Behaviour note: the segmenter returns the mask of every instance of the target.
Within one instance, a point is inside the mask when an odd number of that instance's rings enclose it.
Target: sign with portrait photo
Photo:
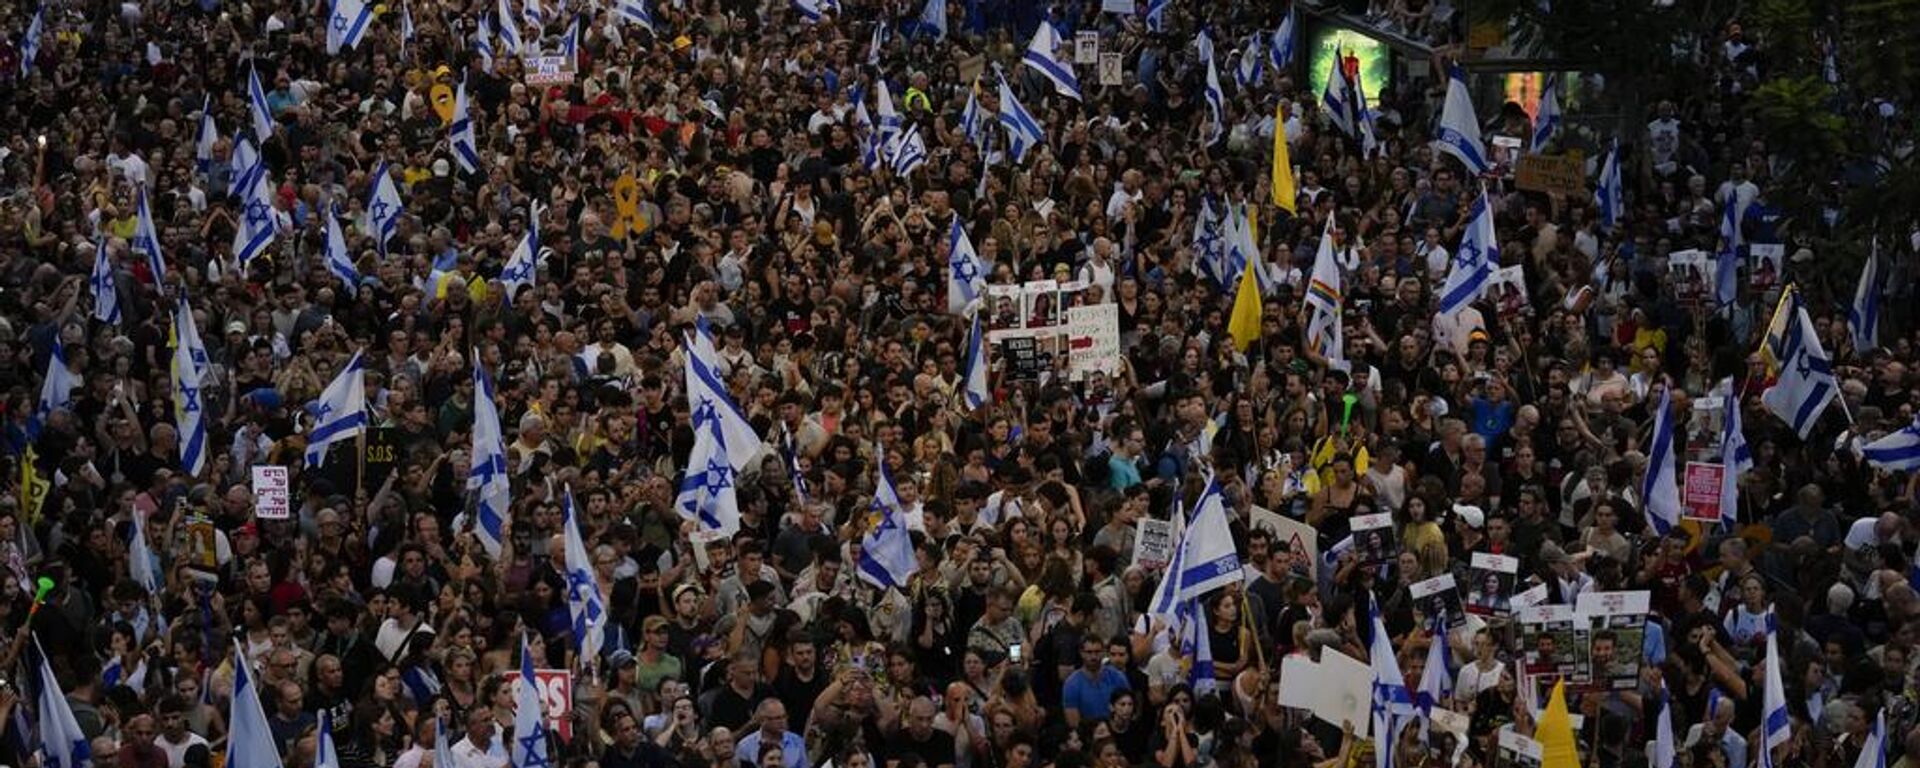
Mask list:
[[[1465,610],[1476,615],[1500,617],[1504,618],[1512,615],[1511,597],[1517,578],[1519,559],[1509,556],[1479,552],[1471,554],[1469,576],[1470,581],[1466,597]]]
[[[1645,591],[1585,592],[1576,599],[1575,612],[1585,618],[1591,628],[1588,638],[1588,653],[1589,677],[1596,689],[1631,690],[1638,686],[1644,655],[1645,624],[1650,607],[1650,593]]]
[[[1466,622],[1460,594],[1452,574],[1445,573],[1410,585],[1410,593],[1415,602],[1416,608],[1427,621],[1436,616],[1443,617],[1449,630],[1463,626]]]
[[[1352,523],[1354,554],[1361,564],[1370,566],[1394,562],[1398,554],[1398,550],[1392,525],[1391,513],[1378,513],[1353,517]]]

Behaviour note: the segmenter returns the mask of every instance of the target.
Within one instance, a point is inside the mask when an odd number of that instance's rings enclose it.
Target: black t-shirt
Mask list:
[[[730,686],[721,686],[701,696],[700,702],[705,713],[704,720],[709,727],[725,727],[737,732],[751,720],[753,711],[759,702],[774,695],[773,689],[763,684],[756,686],[750,696],[742,697]]]
[[[891,763],[900,760],[907,755],[916,755],[930,768],[942,765],[953,765],[955,761],[955,741],[951,735],[938,729],[932,729],[925,740],[916,740],[905,727],[887,743],[887,762]]]
[[[829,675],[817,667],[811,680],[801,680],[792,667],[783,667],[773,686],[774,694],[785,703],[789,717],[789,723],[803,730],[809,721],[813,705],[817,697],[829,684]]]

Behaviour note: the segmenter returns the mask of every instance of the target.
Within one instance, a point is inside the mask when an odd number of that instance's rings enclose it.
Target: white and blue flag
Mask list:
[[[41,47],[41,38],[44,33],[44,3],[38,5],[20,44],[20,70],[22,79],[30,74]]]
[[[322,466],[331,445],[364,434],[368,424],[365,394],[365,374],[362,353],[357,352],[323,391],[319,399],[307,405],[307,411],[312,420],[311,430],[308,434],[305,455],[306,467],[315,468]]]
[[[54,335],[46,374],[34,411],[27,424],[28,440],[37,439],[53,411],[68,408],[71,404],[73,391],[81,384],[80,379],[72,370],[58,331]]]
[[[569,486],[563,496],[564,554],[567,586],[567,602],[578,663],[584,667],[596,661],[605,642],[607,619],[607,598],[603,594],[594,573],[592,561],[584,541],[573,496]]]
[[[1848,325],[1853,343],[1855,354],[1862,354],[1878,347],[1878,340],[1880,300],[1884,287],[1885,276],[1879,264],[1876,238],[1868,258],[1865,262],[1848,313]]]
[[[474,422],[471,439],[470,466],[465,486],[474,496],[475,533],[490,556],[498,557],[505,537],[505,527],[510,507],[510,484],[504,439],[492,381],[476,347],[471,357],[474,386]]]
[[[333,0],[326,35],[327,54],[337,56],[342,48],[353,49],[359,45],[373,20],[373,7],[364,0]]]
[[[654,18],[649,7],[647,0],[618,0],[617,7],[617,13],[620,18],[631,23],[639,24],[651,32],[656,29]]]
[[[1024,162],[1027,152],[1045,142],[1045,132],[1033,115],[1018,101],[1007,81],[1002,77],[999,81],[999,106],[998,121],[1005,130],[1008,138],[1008,154],[1016,164]]]
[[[1766,652],[1763,684],[1761,736],[1760,743],[1756,745],[1759,753],[1759,765],[1765,768],[1774,768],[1773,750],[1788,741],[1791,735],[1791,720],[1787,704],[1778,645],[1776,615],[1770,607],[1766,616]]]
[[[1486,159],[1480,128],[1466,84],[1464,71],[1456,66],[1450,68],[1449,81],[1441,120],[1433,144],[1434,150],[1451,155],[1462,162],[1470,174],[1478,175],[1487,171],[1490,165]]]
[[[947,11],[947,0],[927,0],[918,19],[918,33],[925,35],[930,35],[937,39],[945,39],[948,34]]]
[[[566,34],[562,39],[561,50],[563,56],[570,62],[577,61],[579,48],[580,17],[576,15],[570,22]]]
[[[1454,255],[1451,268],[1442,287],[1439,304],[1439,313],[1449,315],[1457,313],[1481,297],[1499,263],[1500,253],[1490,203],[1483,186],[1482,193],[1474,202],[1468,213],[1468,222],[1460,243]]]
[[[968,98],[961,116],[961,131],[969,143],[979,149],[987,139],[987,122],[984,110],[980,105],[977,79],[973,86],[968,89]]]
[[[1061,35],[1051,22],[1043,20],[1039,25],[1023,56],[1022,65],[1032,68],[1052,83],[1056,92],[1077,101],[1082,100],[1081,89],[1070,60],[1063,60],[1058,53],[1062,45]]]
[[[811,24],[821,23],[825,18],[826,13],[834,10],[833,5],[829,0],[792,0],[792,6],[801,16],[804,22]]]
[[[877,475],[875,493],[869,511],[871,527],[862,538],[862,550],[858,564],[858,574],[861,579],[882,589],[892,588],[904,590],[917,567],[917,563],[907,526],[906,513],[885,462],[884,449],[876,445],[875,460]]]
[[[1720,226],[1720,246],[1715,253],[1715,272],[1714,299],[1717,307],[1726,307],[1736,302],[1738,289],[1738,269],[1742,242],[1740,214],[1737,196],[1729,196],[1723,210]]]
[[[510,0],[497,0],[497,9],[495,21],[498,26],[497,32],[503,54],[516,56],[525,54],[525,46],[520,27],[519,16],[514,13]]]
[[[129,573],[131,580],[142,588],[150,595],[159,595],[164,584],[160,576],[161,567],[147,539],[147,514],[135,508],[131,511],[132,523],[132,537],[129,543],[128,555]]]
[[[1217,143],[1224,137],[1226,113],[1223,90],[1218,75],[1214,60],[1209,56],[1205,61],[1206,65],[1203,97],[1208,109],[1210,118],[1206,143],[1210,145]]]
[[[728,535],[738,530],[740,517],[736,486],[738,473],[728,460],[726,439],[721,430],[704,425],[698,425],[675,501],[676,512],[683,518],[695,522],[702,530]]]
[[[1559,80],[1558,76],[1549,76],[1546,80],[1539,102],[1529,145],[1529,153],[1534,154],[1542,153],[1562,122],[1562,113],[1558,98]]]
[[[1678,755],[1673,728],[1673,715],[1671,697],[1665,682],[1662,681],[1655,718],[1655,738],[1649,745],[1649,768],[1678,768]]]
[[[282,763],[275,738],[260,700],[258,681],[243,648],[236,642],[231,662],[234,678],[228,725],[229,729],[225,765],[237,768],[281,768]]]
[[[547,768],[551,765],[547,741],[546,718],[541,697],[536,682],[535,666],[528,639],[523,633],[520,654],[520,671],[521,683],[517,689],[513,722],[513,743],[510,750],[510,768]]]
[[[179,434],[180,466],[188,475],[197,476],[206,466],[208,444],[208,426],[202,400],[202,379],[206,370],[208,357],[197,330],[186,292],[183,288],[178,295],[174,316],[175,347],[171,367],[175,424]]]
[[[232,143],[232,150],[229,164],[231,172],[226,192],[230,197],[240,198],[244,196],[255,175],[265,173],[265,165],[251,140],[243,130],[237,132]]]
[[[1870,466],[1887,471],[1911,471],[1920,467],[1920,418],[1913,423],[1866,445],[1861,449],[1861,454]]]
[[[1257,84],[1263,75],[1265,61],[1261,49],[1263,34],[1256,32],[1247,37],[1241,49],[1235,70],[1235,78],[1242,94]]]
[[[1145,22],[1148,32],[1161,33],[1167,32],[1167,22],[1166,17],[1173,4],[1173,0],[1147,0],[1145,15]]]
[[[33,655],[37,662],[36,696],[38,715],[39,755],[41,768],[83,768],[92,764],[90,741],[80,727],[65,694],[61,689],[44,650],[35,635],[33,642]]]
[[[896,109],[890,93],[890,88],[885,77],[875,79],[875,111],[878,117],[877,130],[880,150],[885,158],[892,158],[902,137],[906,122]]]
[[[1738,475],[1753,469],[1754,463],[1751,450],[1745,438],[1741,421],[1740,400],[1736,393],[1730,391],[1726,398],[1726,412],[1723,421],[1722,460],[1723,470],[1720,507],[1722,524],[1730,524],[1737,519],[1738,503]]]
[[[152,216],[144,184],[136,190],[136,229],[130,244],[133,250],[141,254],[146,258],[156,286],[162,285],[165,281],[167,270],[162,248]]]
[[[925,164],[928,158],[927,149],[917,124],[909,127],[901,137],[889,162],[890,170],[897,176],[908,176]]]
[[[1179,640],[1181,653],[1189,662],[1187,682],[1195,695],[1204,695],[1211,692],[1217,692],[1218,686],[1207,618],[1204,603],[1195,595],[1182,601],[1177,611],[1180,628]]]
[[[472,41],[474,53],[480,57],[483,71],[493,75],[495,67],[495,58],[494,35],[492,26],[485,14],[476,16],[476,27]]]
[[[950,227],[948,242],[949,248],[947,290],[947,309],[950,314],[964,315],[985,295],[987,267],[973,246],[962,224],[962,218],[956,214]]]
[[[241,211],[232,248],[235,259],[243,268],[253,259],[265,254],[276,238],[279,222],[278,211],[273,207],[263,159],[255,163],[255,170],[247,174],[248,178],[246,186],[242,191]]]
[[[1664,536],[1680,523],[1683,511],[1675,467],[1674,427],[1669,388],[1663,388],[1655,416],[1652,438],[1648,451],[1648,463],[1641,490],[1642,501],[1649,526],[1660,536]]]
[[[409,48],[416,36],[416,28],[410,12],[410,5],[403,3],[401,7],[400,30],[400,43],[401,47],[400,54],[403,59],[407,58]]]
[[[211,174],[214,157],[214,150],[219,138],[218,129],[211,110],[210,93],[203,97],[203,105],[196,133],[195,148],[196,170],[202,174]]]
[[[1167,567],[1144,612],[1147,617],[1173,625],[1180,620],[1183,603],[1178,580],[1174,575],[1180,573],[1184,562],[1182,542],[1185,536],[1186,516],[1179,493],[1174,493],[1174,506],[1169,515],[1171,526],[1170,539],[1175,542]]]
[[[435,737],[432,761],[433,766],[456,766],[455,758],[452,750],[445,718],[435,717]]]
[[[540,210],[537,203],[531,203],[529,209],[528,228],[507,261],[499,278],[507,304],[511,305],[522,289],[531,289],[536,285],[538,266],[541,250],[539,227]]]
[[[1430,716],[1433,709],[1451,697],[1453,688],[1453,672],[1451,668],[1451,656],[1445,615],[1430,617],[1433,626],[1428,652],[1418,688],[1414,693],[1414,703],[1423,716]]]
[[[1359,135],[1356,117],[1361,106],[1356,110],[1356,94],[1342,64],[1342,57],[1336,53],[1330,65],[1330,71],[1322,95],[1322,106],[1330,122],[1344,134],[1357,139]]]
[[[989,388],[987,371],[988,363],[985,352],[984,334],[981,319],[981,312],[976,311],[973,316],[966,350],[963,399],[966,407],[969,411],[976,410],[992,401],[992,394]]]
[[[1298,25],[1295,7],[1290,3],[1288,11],[1278,28],[1272,34],[1267,49],[1268,62],[1277,75],[1284,75],[1293,62],[1296,50]]]
[[[263,144],[272,137],[274,124],[271,107],[268,101],[267,94],[258,75],[257,67],[250,67],[248,88],[249,108],[256,142]]]
[[[385,257],[387,242],[393,237],[404,209],[397,184],[388,164],[383,160],[375,171],[367,207],[367,215],[363,228],[364,234],[373,239],[380,254]]]
[[[1599,220],[1604,231],[1612,232],[1621,222],[1624,215],[1624,187],[1620,164],[1618,139],[1615,139],[1600,169],[1600,173],[1595,193],[1595,204],[1599,211]]]
[[[319,709],[316,731],[316,742],[313,768],[341,768],[340,758],[332,736],[332,715],[331,708],[323,707]]]
[[[1821,346],[1814,326],[1803,307],[1795,306],[1786,331],[1782,337],[1779,374],[1774,385],[1763,392],[1762,400],[1766,408],[1791,426],[1803,440],[1807,437],[1821,414],[1837,393],[1837,382],[1831,368],[1831,360]]]
[[[102,236],[98,239],[93,267],[89,277],[89,284],[94,302],[92,317],[100,322],[117,326],[121,324],[122,314],[118,299],[116,278],[109,247],[109,238]]]
[[[541,37],[546,21],[544,11],[540,4],[540,0],[525,0],[525,4],[522,9],[525,22],[527,26],[532,28],[535,40]]]
[[[1391,768],[1395,764],[1393,753],[1398,741],[1401,720],[1415,714],[1417,710],[1411,693],[1407,687],[1389,636],[1380,615],[1377,604],[1370,600],[1371,639],[1369,649],[1369,663],[1372,673],[1372,693],[1370,711],[1377,768]]]
[[[1887,734],[1886,715],[1886,707],[1883,706],[1876,715],[1873,729],[1862,743],[1861,752],[1856,761],[1854,768],[1888,768],[1888,752],[1890,747]]]
[[[476,174],[481,166],[481,160],[478,154],[475,126],[471,117],[466,92],[466,83],[464,78],[456,88],[453,119],[449,125],[450,143],[454,157],[462,171],[468,174]]]
[[[328,271],[341,281],[349,295],[357,297],[360,278],[347,245],[345,236],[331,206],[325,206],[325,264]]]
[[[1197,501],[1190,521],[1178,546],[1182,560],[1181,570],[1168,572],[1178,578],[1177,588],[1183,598],[1191,598],[1240,581],[1242,577],[1241,565],[1231,535],[1228,515],[1218,478],[1210,478]]]
[[[696,317],[696,327],[689,344],[685,382],[692,422],[695,428],[704,427],[715,430],[724,437],[726,459],[735,472],[744,471],[761,450],[761,440],[719,376],[719,358],[711,329],[705,317]]]

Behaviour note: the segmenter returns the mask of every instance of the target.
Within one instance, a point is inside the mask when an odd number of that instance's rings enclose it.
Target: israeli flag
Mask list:
[[[1082,100],[1081,90],[1070,61],[1062,61],[1057,52],[1062,46],[1062,40],[1059,32],[1050,22],[1042,20],[1022,58],[1022,65],[1032,68],[1054,84],[1055,92],[1078,101]]]
[[[357,352],[322,392],[320,398],[306,406],[313,425],[307,437],[305,460],[307,468],[318,468],[323,464],[330,445],[364,434],[368,423],[365,395],[365,375],[362,353]]]
[[[470,175],[478,173],[481,163],[477,150],[477,144],[475,128],[470,114],[464,78],[456,89],[453,120],[450,124],[450,143],[456,161],[463,172]]]
[[[977,81],[974,87],[969,89],[967,101],[961,116],[961,130],[968,142],[977,148],[982,146],[986,138],[987,125],[985,115],[978,98],[978,86]]]
[[[513,728],[514,739],[510,752],[511,768],[547,768],[550,764],[546,728],[546,718],[538,689],[534,663],[527,638],[523,632],[520,656],[521,684],[516,692]]]
[[[824,20],[824,15],[827,11],[832,10],[828,0],[792,0],[792,6],[801,16],[804,22],[810,24],[818,24]]]
[[[40,50],[40,41],[44,31],[44,4],[38,5],[20,45],[20,70],[22,79],[26,78],[31,72],[35,60]]]
[[[1486,159],[1479,125],[1466,84],[1464,71],[1456,66],[1450,68],[1449,83],[1440,124],[1433,145],[1434,149],[1458,158],[1471,174],[1478,175],[1487,171],[1490,166]]]
[[[1725,307],[1734,303],[1737,298],[1738,282],[1739,249],[1742,243],[1737,197],[1731,195],[1725,205],[1720,227],[1721,243],[1715,257],[1715,301],[1717,307]]]
[[[230,161],[231,174],[226,195],[237,198],[243,198],[255,175],[265,173],[265,165],[251,141],[243,131],[235,134]]]
[[[569,62],[577,60],[580,24],[580,18],[576,15],[570,23],[566,33],[562,40],[562,54]]]
[[[936,39],[944,40],[948,36],[947,13],[947,0],[927,0],[918,21],[919,31],[923,34],[930,34]]]
[[[870,506],[870,516],[876,520],[862,538],[862,550],[858,564],[858,574],[861,579],[881,589],[904,589],[917,567],[917,563],[906,524],[906,514],[886,464],[883,447],[876,445],[875,458],[877,476],[875,496]]]
[[[367,206],[367,216],[363,225],[363,233],[374,240],[380,254],[385,257],[387,241],[394,235],[401,215],[404,211],[397,184],[387,162],[383,161],[376,169]]]
[[[410,6],[403,3],[401,9],[400,29],[401,53],[402,58],[406,58],[408,49],[416,36],[416,28],[410,12]]]
[[[451,746],[445,720],[436,716],[435,721],[435,736],[432,760],[432,766],[452,766],[457,765]]]
[[[1167,31],[1166,16],[1173,4],[1173,0],[1148,0],[1145,17],[1146,26],[1149,32],[1158,33],[1163,33]]]
[[[1499,263],[1500,253],[1489,201],[1483,185],[1482,193],[1474,202],[1468,214],[1468,223],[1441,292],[1439,310],[1441,314],[1451,315],[1458,312],[1480,298]]]
[[[878,135],[880,139],[879,147],[886,157],[891,158],[895,154],[905,126],[904,118],[898,113],[891,98],[889,85],[883,77],[875,80],[875,107],[878,117]]]
[[[195,148],[196,168],[200,174],[211,174],[215,146],[219,137],[217,126],[211,110],[210,94],[203,96],[203,106],[196,134]]]
[[[240,768],[281,768],[283,764],[277,748],[277,742],[273,734],[259,697],[259,687],[243,648],[236,642],[231,662],[234,678],[228,725],[229,729],[225,765]]]
[[[1880,300],[1885,278],[1877,257],[1877,238],[1873,248],[1864,264],[1848,314],[1848,325],[1856,354],[1863,354],[1878,347],[1878,319]]]
[[[341,768],[339,755],[333,741],[332,732],[332,716],[330,708],[320,708],[316,730],[316,744],[313,768]]]
[[[523,10],[523,17],[527,26],[532,28],[536,39],[541,36],[545,23],[545,14],[540,5],[540,0],[526,0]]]
[[[273,136],[274,122],[265,90],[258,75],[257,67],[250,67],[249,72],[248,97],[253,130],[257,142],[264,144]]]
[[[1183,598],[1191,598],[1240,581],[1242,577],[1241,565],[1234,546],[1218,477],[1210,478],[1203,492],[1196,502],[1193,514],[1179,547],[1182,551],[1182,570],[1175,572],[1179,581],[1178,588]]]
[[[1533,154],[1542,153],[1562,122],[1562,113],[1557,93],[1559,86],[1559,78],[1551,76],[1546,80],[1539,103],[1529,146],[1529,152]]]
[[[578,511],[569,485],[563,493],[564,553],[567,585],[567,602],[578,663],[584,666],[596,661],[604,644],[608,613],[606,599],[594,574],[591,558],[585,545],[578,518]]]
[[[780,444],[781,456],[798,504],[811,504],[807,480],[799,464],[799,453],[795,436],[791,430],[783,428],[783,437]]]
[[[1743,434],[1740,403],[1737,393],[1730,392],[1726,397],[1726,411],[1723,422],[1722,458],[1723,470],[1720,507],[1723,524],[1730,524],[1737,519],[1738,503],[1738,475],[1752,470],[1754,466],[1751,450]]]
[[[140,586],[150,595],[158,595],[163,585],[159,564],[147,539],[147,515],[136,508],[132,513],[133,530],[128,552],[129,576],[134,583]]]
[[[1423,716],[1430,717],[1433,709],[1452,695],[1453,673],[1451,669],[1451,656],[1445,615],[1432,617],[1432,636],[1418,690],[1415,694],[1415,704]]]
[[[888,27],[883,23],[875,23],[869,41],[866,63],[871,67],[878,69],[882,67],[882,58],[885,44],[888,37],[887,33]]]
[[[1028,152],[1045,141],[1044,130],[1031,113],[1020,104],[1006,80],[1002,77],[999,81],[999,108],[998,121],[1005,130],[1008,138],[1008,153],[1016,164],[1023,163]]]
[[[1180,620],[1183,603],[1178,579],[1173,576],[1183,571],[1184,548],[1181,544],[1185,536],[1186,516],[1180,496],[1177,492],[1174,496],[1174,508],[1170,511],[1169,520],[1172,526],[1170,537],[1175,543],[1167,567],[1144,612],[1146,616],[1171,624]]]
[[[1356,96],[1342,65],[1342,57],[1336,52],[1330,67],[1330,72],[1323,90],[1322,99],[1323,108],[1330,122],[1343,133],[1351,137],[1358,138],[1358,127],[1354,118],[1356,111],[1354,105]]]
[[[208,435],[202,396],[202,380],[207,364],[207,353],[200,340],[186,292],[181,290],[177,299],[174,318],[175,348],[171,366],[172,370],[175,425],[179,433],[179,447],[181,467],[188,475],[198,476],[205,466],[207,458]]]
[[[326,237],[325,246],[325,262],[327,270],[341,281],[349,295],[357,297],[360,278],[349,252],[343,231],[339,224],[331,206],[325,206]]]
[[[476,55],[480,57],[482,64],[482,69],[489,74],[493,74],[495,67],[495,51],[493,43],[494,35],[491,24],[486,16],[483,14],[476,17],[476,27],[473,39],[473,48]]]
[[[1663,680],[1658,698],[1657,713],[1655,717],[1655,737],[1649,746],[1649,768],[1678,768],[1676,743],[1673,728],[1673,714],[1669,690]]]
[[[121,325],[122,315],[117,296],[116,277],[109,250],[109,240],[105,235],[98,238],[95,260],[89,278],[89,284],[94,301],[92,317],[100,322],[116,326]]]
[[[1855,768],[1888,768],[1887,756],[1889,748],[1886,721],[1886,708],[1882,707],[1876,715],[1874,727],[1862,744],[1861,752],[1856,761]]]
[[[853,123],[856,127],[864,126],[861,142],[861,162],[864,169],[870,172],[878,171],[881,164],[881,138],[863,102],[856,102]]]
[[[1863,446],[1861,456],[1873,467],[1889,471],[1910,471],[1920,467],[1920,419],[1902,429],[1894,432]]]
[[[986,266],[968,238],[959,215],[955,215],[951,224],[948,241],[949,246],[947,292],[947,306],[949,314],[964,315],[981,299],[986,287]]]
[[[1816,331],[1804,308],[1796,306],[1781,345],[1780,372],[1775,384],[1763,393],[1762,400],[1766,408],[1791,426],[1803,440],[1807,437],[1823,411],[1836,395],[1837,381],[1831,369],[1831,360],[1821,347]]]
[[[1659,536],[1664,536],[1679,523],[1683,510],[1681,503],[1675,468],[1674,435],[1673,418],[1670,406],[1670,389],[1663,388],[1655,418],[1651,445],[1648,450],[1648,467],[1642,483],[1641,493],[1648,524]]]
[[[985,353],[984,336],[980,317],[982,313],[975,311],[972,320],[965,361],[965,374],[964,401],[969,411],[976,410],[992,401],[992,396],[988,382],[988,363]]]
[[[1235,79],[1242,92],[1255,86],[1263,75],[1265,61],[1260,49],[1262,35],[1257,32],[1248,36],[1242,48],[1235,71]]]
[[[1610,232],[1620,224],[1624,214],[1624,187],[1620,164],[1618,139],[1615,139],[1602,165],[1595,193],[1595,203],[1600,215],[1600,220],[1603,230]]]
[[[1206,25],[1202,24],[1197,31],[1193,44],[1199,60],[1210,60],[1215,58],[1215,45]]]
[[[363,0],[333,0],[326,36],[327,53],[331,56],[337,56],[342,48],[354,49],[360,44],[373,19],[373,7]]]
[[[736,472],[745,471],[761,450],[761,440],[719,377],[719,358],[710,327],[705,317],[696,317],[696,329],[689,341],[686,369],[686,387],[693,426],[697,429],[704,428],[717,432],[723,439],[728,464]]]
[[[1352,84],[1353,101],[1352,106],[1354,113],[1352,120],[1358,130],[1363,158],[1371,158],[1379,152],[1378,135],[1374,119],[1375,111],[1369,108],[1362,75],[1355,71]]]
[[[1790,739],[1791,731],[1791,722],[1786,700],[1778,646],[1776,617],[1771,607],[1767,613],[1766,652],[1763,685],[1762,728],[1762,738],[1758,747],[1760,759],[1759,764],[1764,768],[1773,768],[1773,750]]]
[[[911,174],[925,163],[928,157],[927,150],[917,124],[908,128],[898,143],[889,165],[894,175],[903,177]]]
[[[525,54],[524,43],[519,24],[519,16],[514,13],[510,0],[497,0],[496,22],[498,26],[498,36],[502,46],[502,53],[516,56]]]
[[[47,421],[54,411],[71,406],[72,393],[81,383],[79,378],[72,370],[57,331],[53,339],[48,368],[35,409],[27,425],[28,440],[37,439]]]
[[[686,468],[682,476],[675,501],[676,512],[684,519],[696,522],[702,530],[728,535],[738,530],[740,522],[736,485],[738,473],[728,460],[726,438],[720,430],[702,427],[696,429],[693,447],[687,459]]]
[[[512,253],[499,278],[508,304],[525,288],[530,289],[536,285],[537,269],[541,245],[538,221],[540,210],[535,202],[529,209],[528,229]]]
[[[617,11],[619,18],[628,22],[638,24],[652,32],[656,28],[653,16],[646,0],[618,0]]]
[[[135,234],[130,244],[133,250],[145,256],[157,287],[164,283],[167,271],[161,245],[151,213],[149,203],[144,185],[136,189],[136,203],[137,217]]]
[[[1295,8],[1290,3],[1289,8],[1280,25],[1272,34],[1267,50],[1269,64],[1278,75],[1284,75],[1293,62],[1296,50],[1298,25]]]
[[[1214,61],[1210,56],[1206,61],[1206,68],[1204,98],[1208,108],[1210,118],[1208,132],[1207,145],[1216,144],[1224,136],[1226,113],[1224,105],[1224,95]]]
[[[1181,603],[1179,613],[1181,654],[1189,659],[1188,684],[1195,695],[1204,695],[1218,690],[1211,644],[1203,602],[1196,596],[1188,598]]]
[[[1407,687],[1388,634],[1378,610],[1377,602],[1370,601],[1369,609],[1372,630],[1368,661],[1372,671],[1372,700],[1370,710],[1377,768],[1392,768],[1394,748],[1397,744],[1400,719],[1416,714],[1413,697]]]
[[[474,386],[474,422],[471,439],[470,465],[465,488],[474,493],[475,503],[476,534],[490,556],[498,557],[505,534],[505,527],[510,507],[510,480],[503,434],[492,381],[476,347],[471,357]]]
[[[44,650],[35,635],[33,649],[37,664],[36,698],[38,714],[39,754],[42,768],[83,768],[92,764],[90,742],[82,731],[63,691],[51,668]]]
[[[263,255],[272,244],[276,236],[278,227],[278,214],[271,201],[270,192],[264,171],[264,159],[256,163],[256,171],[248,174],[250,179],[243,195],[241,220],[236,228],[233,249],[236,261],[243,267],[253,259]]]

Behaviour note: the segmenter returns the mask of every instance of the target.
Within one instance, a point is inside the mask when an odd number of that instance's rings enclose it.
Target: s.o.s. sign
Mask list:
[[[571,671],[559,669],[535,669],[535,683],[547,720],[548,729],[559,736],[562,741],[571,741],[571,722],[570,715],[572,695]],[[515,671],[506,676],[516,701],[523,681],[519,673]]]

